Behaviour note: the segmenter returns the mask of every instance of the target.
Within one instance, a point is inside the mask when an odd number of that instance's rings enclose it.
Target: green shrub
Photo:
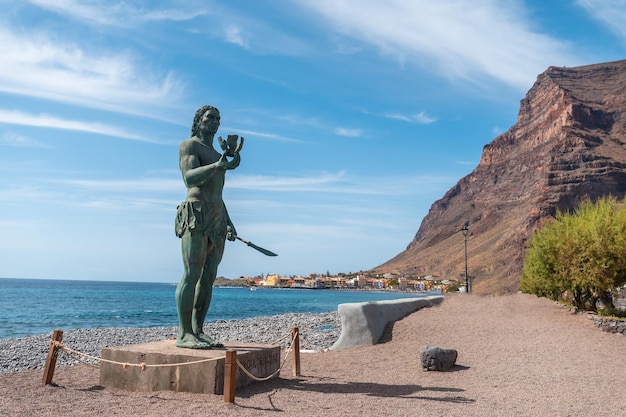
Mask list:
[[[603,307],[605,308],[598,309],[598,315],[608,317],[626,318],[626,311],[615,309],[617,308]]]
[[[582,201],[573,214],[558,211],[554,220],[534,232],[529,242],[520,283],[521,291],[556,300],[561,300],[572,303],[577,309],[596,311],[595,303],[599,300],[606,306],[613,308],[610,292],[626,282],[626,209],[623,203],[618,203],[613,197],[604,197],[593,203],[589,200]]]

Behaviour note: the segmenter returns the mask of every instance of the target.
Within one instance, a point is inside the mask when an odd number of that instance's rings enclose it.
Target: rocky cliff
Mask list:
[[[595,198],[610,194],[622,199],[626,192],[626,60],[572,68],[552,67],[542,73],[521,103],[517,121],[509,130],[484,147],[479,165],[432,205],[413,240],[403,252],[374,270],[380,272],[397,272],[438,275],[445,278],[460,279],[464,269],[463,237],[460,232],[462,225],[469,224],[468,261],[470,276],[475,276],[473,290],[478,293],[503,293],[517,291],[526,241],[537,227],[553,216],[557,209],[565,210],[575,207],[583,197]]]

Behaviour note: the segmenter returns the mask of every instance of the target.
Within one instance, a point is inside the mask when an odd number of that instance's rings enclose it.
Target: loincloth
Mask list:
[[[177,207],[177,213],[175,221],[175,232],[178,237],[182,237],[187,231],[195,230],[200,231],[205,235],[213,242],[217,242],[226,238],[228,224],[226,211],[224,205],[214,205],[201,201],[185,201]]]

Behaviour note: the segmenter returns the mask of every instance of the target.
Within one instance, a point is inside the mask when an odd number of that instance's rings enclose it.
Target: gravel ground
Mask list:
[[[626,336],[600,331],[586,315],[575,314],[547,300],[521,294],[498,297],[480,297],[469,294],[458,294],[447,297],[440,306],[420,310],[395,323],[385,343],[359,348],[303,354],[301,361],[302,376],[293,377],[288,360],[279,378],[252,384],[237,390],[234,404],[224,403],[222,396],[164,391],[147,393],[131,392],[103,387],[99,383],[99,370],[84,365],[58,368],[52,385],[42,386],[42,370],[29,370],[0,375],[0,416],[110,416],[131,417],[154,416],[299,416],[453,416],[476,417],[563,416],[573,417],[604,416],[623,416],[626,405],[624,386],[626,379]],[[459,353],[456,366],[451,372],[426,372],[421,369],[418,350],[425,343],[456,349]]]
[[[239,320],[223,320],[205,324],[204,331],[216,340],[234,342],[246,342],[264,344],[273,344],[281,338],[280,345],[284,349],[289,345],[291,338],[286,336],[291,334],[292,327],[299,327],[301,349],[318,351],[330,347],[338,338],[341,332],[341,321],[336,311],[319,314],[288,314]],[[63,343],[71,349],[99,358],[103,347],[121,346],[176,338],[177,327],[158,327],[156,328],[109,328],[81,329],[64,332]],[[44,368],[50,344],[51,334],[9,339],[0,339],[0,374]],[[58,357],[57,366],[75,365],[79,363],[62,353]],[[95,362],[87,358],[86,362]]]

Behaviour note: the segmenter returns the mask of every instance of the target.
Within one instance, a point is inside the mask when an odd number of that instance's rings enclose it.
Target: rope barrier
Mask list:
[[[293,335],[290,346],[285,352],[285,356],[281,365],[278,370],[271,374],[265,377],[257,377],[248,371],[237,358],[237,365],[247,376],[256,381],[266,381],[274,377],[279,374],[281,370],[284,366],[289,355],[294,345],[294,343],[299,334],[297,331]],[[284,336],[281,340],[286,338]]]
[[[282,341],[286,339],[290,336],[290,334],[286,334],[286,335],[282,337],[271,343],[269,344],[275,345],[279,344]],[[293,339],[292,342],[293,344]]]
[[[201,360],[171,364],[167,364],[149,365],[144,362],[140,363],[132,363],[115,361],[98,357],[72,349],[61,342],[63,334],[63,330],[55,330],[52,337],[42,381],[44,385],[51,384],[57,357],[59,350],[63,351],[69,358],[89,366],[99,368],[99,366],[82,359],[85,358],[97,361],[122,366],[124,370],[130,367],[139,367],[143,370],[149,368],[174,367],[196,364],[215,360],[215,358],[209,358]],[[254,375],[248,370],[244,366],[237,358],[237,350],[226,350],[224,369],[224,402],[234,403],[236,371],[239,369],[250,378],[255,381],[266,381],[277,376],[283,368],[291,352],[294,351],[293,358],[293,368],[294,376],[300,376],[300,349],[299,330],[297,327],[293,327],[291,332],[292,338],[291,342],[285,352],[283,360],[279,368],[270,375],[263,377],[258,377]],[[288,337],[287,335],[273,343],[277,344]]]
[[[96,361],[108,363],[121,366],[125,369],[129,367],[140,367],[143,371],[147,368],[172,367],[190,365],[206,362],[214,360],[213,358],[180,363],[166,364],[147,364],[143,362],[138,364],[132,363],[114,361],[90,355],[86,353],[77,351],[58,341],[51,341],[50,345],[61,350],[69,357],[79,362],[93,367],[98,368],[98,365],[82,360],[81,357],[91,359]],[[278,371],[265,379],[259,379],[250,373],[237,361],[240,368],[250,377],[259,381],[269,379],[277,374],[284,365],[286,360],[283,360],[283,363]],[[294,341],[296,336],[294,336],[289,347],[286,351],[285,358],[286,359],[293,346]],[[291,336],[288,334],[280,339],[272,344],[275,344]]]
[[[61,350],[70,358],[76,361],[97,369],[100,369],[99,365],[83,360],[80,356],[76,354],[70,349],[65,347],[61,344],[60,343],[55,343],[54,345]]]

